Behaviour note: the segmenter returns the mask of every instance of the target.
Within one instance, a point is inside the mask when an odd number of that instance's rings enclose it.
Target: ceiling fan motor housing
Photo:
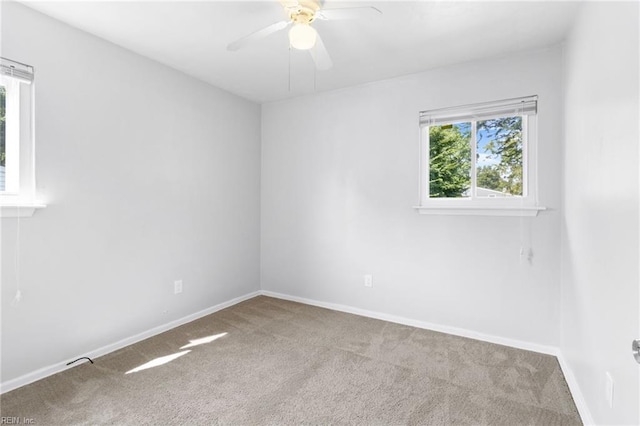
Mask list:
[[[293,23],[300,24],[309,24],[313,22],[316,17],[316,12],[320,9],[320,5],[318,1],[310,0],[299,0],[296,5],[288,8],[289,17]]]

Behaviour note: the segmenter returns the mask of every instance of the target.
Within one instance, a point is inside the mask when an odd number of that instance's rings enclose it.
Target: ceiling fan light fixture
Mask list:
[[[311,49],[315,45],[317,37],[317,33],[315,29],[308,24],[304,23],[295,23],[292,27],[289,32],[289,36],[290,44],[293,48],[300,50],[307,50]]]

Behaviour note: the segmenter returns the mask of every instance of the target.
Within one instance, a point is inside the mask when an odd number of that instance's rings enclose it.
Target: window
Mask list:
[[[34,94],[33,89],[33,68],[27,65],[1,58],[0,67],[0,210],[2,217],[31,216],[37,207],[45,207],[36,201],[35,186],[35,175],[33,129],[34,114],[33,109]]]
[[[502,101],[420,112],[421,141],[420,174],[420,204],[417,208],[421,213],[430,214],[534,215],[545,208],[537,206],[536,169],[536,144],[537,96]]]

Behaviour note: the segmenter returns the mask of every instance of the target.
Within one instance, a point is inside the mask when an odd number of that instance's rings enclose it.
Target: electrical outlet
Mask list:
[[[614,382],[612,377],[610,373],[606,371],[605,390],[605,395],[609,408],[613,408],[614,386]]]
[[[372,275],[364,275],[364,286],[367,287],[371,288],[373,285],[372,279]]]
[[[183,284],[182,280],[178,280],[174,281],[174,294],[177,294],[182,293],[183,289]]]

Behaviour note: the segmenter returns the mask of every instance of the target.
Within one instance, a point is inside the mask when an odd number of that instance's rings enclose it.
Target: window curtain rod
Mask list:
[[[8,59],[9,58],[0,57],[0,76],[16,79],[24,83],[29,83],[33,82],[34,78],[34,67],[20,62]]]

